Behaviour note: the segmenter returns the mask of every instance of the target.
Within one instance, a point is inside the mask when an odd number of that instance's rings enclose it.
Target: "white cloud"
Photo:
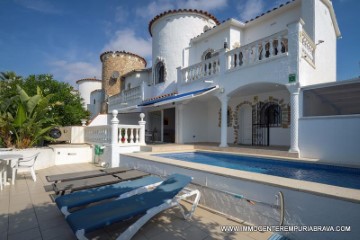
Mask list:
[[[187,0],[183,1],[178,1],[177,3],[177,7],[180,8],[185,8],[198,9],[210,11],[211,10],[220,9],[227,6],[227,0]]]
[[[179,0],[175,1],[169,0],[157,0],[151,2],[146,6],[136,9],[136,15],[145,18],[152,18],[161,13],[168,10],[179,9],[196,9],[209,11],[223,8],[227,6],[227,0]]]
[[[74,86],[75,86],[75,82],[80,79],[87,78],[87,77],[91,78],[95,77],[99,79],[101,78],[101,65],[88,62],[78,61],[72,62],[64,60],[58,60],[50,62],[50,66],[52,67],[52,72],[55,78],[69,83]]]
[[[116,51],[120,51],[124,50],[133,53],[135,53],[145,58],[150,57],[152,52],[152,49],[151,38],[146,39],[138,36],[137,37],[135,31],[132,29],[123,29],[125,30],[116,31],[114,35],[110,40],[105,46],[102,51],[109,51],[107,50]]]
[[[121,6],[117,6],[119,7],[116,7],[115,12],[115,21],[118,23],[122,23],[126,22],[127,19],[129,15],[129,10]]]
[[[152,18],[159,14],[160,13],[171,9],[175,9],[175,1],[163,0],[156,0],[158,1],[153,1],[151,2],[146,6],[141,7],[137,9],[136,10],[135,14],[140,17],[145,18]]]
[[[59,14],[63,12],[61,10],[57,8],[52,4],[53,2],[42,0],[14,0],[15,3],[26,8],[34,10],[40,12],[50,14]]]
[[[240,19],[246,21],[244,20],[249,20],[255,17],[263,12],[264,10],[265,5],[264,0],[248,0],[244,3],[242,2],[237,6],[238,12],[239,10]]]

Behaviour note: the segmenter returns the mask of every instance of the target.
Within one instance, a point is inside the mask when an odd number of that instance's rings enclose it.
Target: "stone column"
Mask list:
[[[221,104],[221,141],[219,147],[228,147],[227,140],[227,113],[229,97],[228,97],[224,95],[220,98]]]
[[[118,127],[119,121],[117,117],[118,112],[117,110],[113,110],[112,113],[113,117],[111,120],[111,142],[110,147],[111,151],[110,155],[111,161],[111,167],[118,167],[120,164],[120,157],[118,149]]]
[[[290,114],[291,112],[290,121],[290,143],[290,147],[289,152],[294,153],[300,153],[300,152],[298,144],[299,133],[298,135],[299,110],[299,93],[300,89],[298,84],[292,84],[287,86],[290,93]]]
[[[139,141],[140,145],[144,146],[146,145],[145,140],[145,127],[146,121],[144,121],[145,114],[144,113],[140,113],[140,121],[138,122],[140,126],[140,137]]]

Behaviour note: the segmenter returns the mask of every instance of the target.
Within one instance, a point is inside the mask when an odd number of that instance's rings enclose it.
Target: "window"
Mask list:
[[[159,62],[156,64],[155,71],[155,81],[156,85],[158,83],[163,83],[165,80],[165,69],[164,64],[163,62]]]
[[[127,85],[127,89],[131,89],[131,83],[128,83]]]
[[[94,98],[93,100],[93,104],[95,105],[96,104],[96,100]]]
[[[262,107],[260,115],[261,118],[260,121],[261,124],[267,125],[270,127],[280,127],[281,125],[282,119],[282,115],[281,108],[278,104],[274,103],[267,103]]]
[[[321,87],[317,88],[309,89],[303,91],[303,116],[306,117],[324,116],[345,115],[360,114],[360,82],[357,81],[352,83],[342,84],[335,84],[332,86]]]

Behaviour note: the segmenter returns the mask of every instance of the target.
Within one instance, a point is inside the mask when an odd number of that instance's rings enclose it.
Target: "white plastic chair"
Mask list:
[[[16,174],[18,169],[29,169],[30,171],[34,182],[36,182],[36,177],[35,170],[34,166],[37,158],[40,153],[36,153],[35,155],[28,157],[24,157],[19,159],[16,164],[13,168],[12,174],[13,174],[12,182],[13,186],[15,184],[15,180]]]

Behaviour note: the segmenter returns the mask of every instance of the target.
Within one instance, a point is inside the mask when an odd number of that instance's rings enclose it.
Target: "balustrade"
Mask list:
[[[119,136],[118,143],[120,145],[139,145],[140,143],[140,125],[119,125],[118,128],[119,133],[118,136]]]
[[[143,89],[141,85],[136,87],[125,90],[122,90],[122,92],[113,96],[109,97],[109,111],[123,108],[133,104],[134,106],[137,102],[142,100],[142,93]]]
[[[182,81],[186,83],[202,79],[206,77],[212,76],[218,74],[220,71],[220,61],[218,56],[215,56],[211,58],[201,62],[182,69],[181,71],[182,73]]]
[[[312,41],[312,40],[307,34],[304,30],[303,32],[302,30],[301,35],[302,55],[302,57],[306,59],[310,64],[314,65],[316,44]]]
[[[84,134],[84,138],[85,142],[90,143],[110,143],[111,141],[111,126],[107,125],[103,125],[105,126],[90,126],[85,128]]]
[[[273,35],[259,40],[243,46],[232,50],[226,53],[228,61],[228,70],[229,70],[252,64],[268,59],[278,56],[282,55],[288,52],[288,40],[286,31],[282,31]]]

